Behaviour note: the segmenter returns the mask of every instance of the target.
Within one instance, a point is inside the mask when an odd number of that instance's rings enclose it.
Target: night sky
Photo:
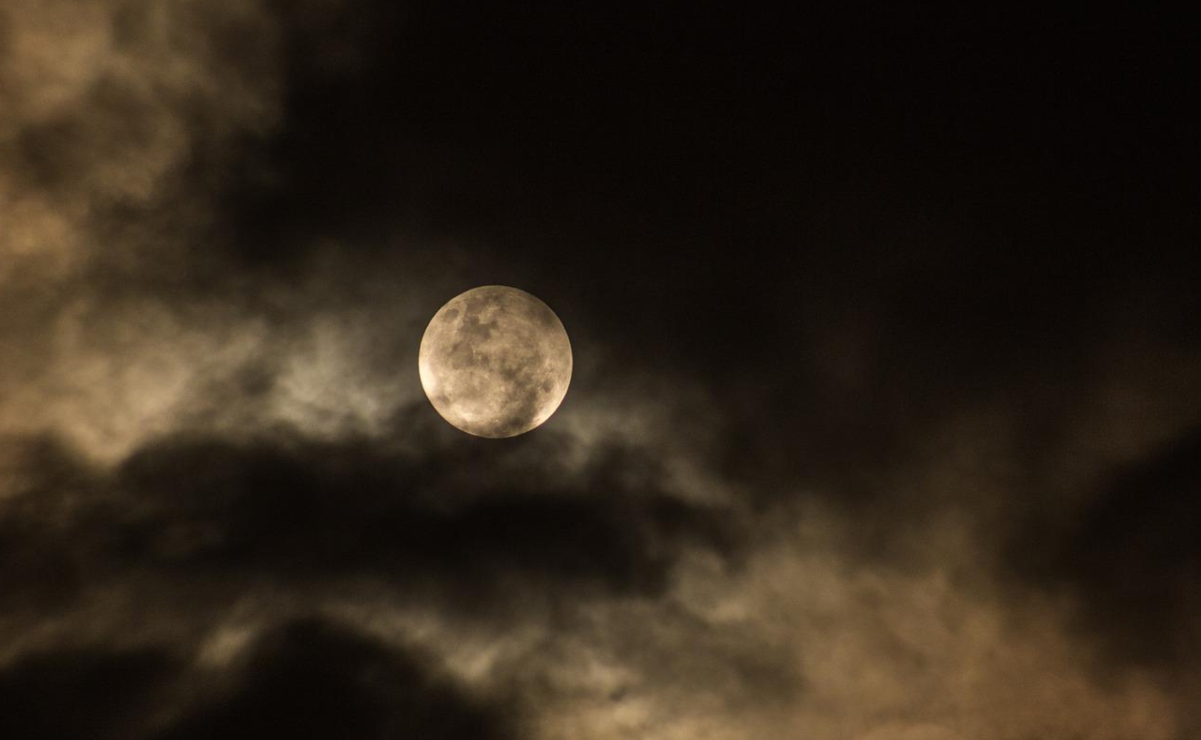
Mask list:
[[[469,3],[353,0],[3,0],[0,4],[0,738],[7,740],[1187,740],[1201,733],[1201,271],[1188,260],[1201,242],[1196,34],[1182,19],[1145,11],[925,9],[885,3],[761,9],[746,3]],[[565,402],[544,426],[511,440],[474,438],[446,424],[418,382],[417,349],[428,319],[455,294],[489,283],[518,287],[546,301],[570,334],[576,367]]]

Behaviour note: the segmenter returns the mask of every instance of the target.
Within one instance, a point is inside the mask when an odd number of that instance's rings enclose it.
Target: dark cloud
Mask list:
[[[1200,603],[1195,577],[1201,565],[1201,549],[1194,534],[1201,515],[1201,428],[1195,426],[1112,475],[1072,513],[1070,521],[1053,520],[1052,526],[1033,527],[1023,533],[1013,545],[1015,559],[1029,576],[1067,587],[1080,597],[1078,622],[1099,635],[1116,661],[1189,666],[1198,654],[1197,610]]]
[[[676,535],[706,541],[724,534],[716,515],[672,500],[646,479],[642,490],[608,476],[611,470],[628,469],[637,452],[617,450],[598,459],[575,480],[549,480],[535,466],[500,471],[468,443],[420,460],[406,460],[367,445],[292,443],[241,446],[215,441],[161,443],[137,452],[123,467],[116,482],[142,503],[143,516],[136,516],[122,527],[123,548],[134,563],[146,558],[182,572],[213,569],[256,570],[303,577],[331,577],[341,573],[372,573],[402,581],[462,584],[485,590],[506,573],[531,576],[537,584],[591,582],[618,591],[651,592],[662,588]],[[477,467],[468,478],[456,480],[456,473],[469,464]],[[173,554],[176,535],[185,543]]]
[[[150,648],[124,651],[94,647],[43,651],[25,655],[0,670],[0,704],[6,708],[0,719],[0,731],[6,737],[24,740],[127,738],[141,736],[165,685],[176,678],[181,668],[178,661],[167,652]]]
[[[58,648],[26,654],[0,671],[0,701],[6,707],[0,725],[5,737],[23,740],[71,740],[75,738],[153,738],[157,740],[195,740],[215,738],[255,738],[283,733],[294,738],[385,738],[442,737],[451,740],[501,740],[518,737],[519,710],[469,695],[437,672],[425,659],[325,619],[305,618],[270,627],[236,662],[219,670],[190,667],[168,648],[111,649],[95,647]]]
[[[576,584],[618,594],[654,594],[663,590],[676,552],[687,543],[733,554],[740,538],[720,510],[684,503],[663,490],[654,463],[635,450],[615,449],[598,453],[585,469],[556,478],[541,470],[535,457],[521,456],[521,447],[553,451],[555,440],[513,445],[514,457],[507,461],[483,454],[476,439],[460,441],[445,450],[418,458],[363,442],[320,443],[291,436],[245,443],[213,439],[170,439],[148,444],[106,477],[87,470],[51,441],[36,442],[20,463],[29,481],[7,504],[3,528],[5,595],[10,601],[42,597],[67,599],[90,580],[148,568],[174,578],[268,578],[299,585],[361,575],[480,602],[520,599],[515,587],[554,591]],[[641,466],[644,478],[629,477]]]
[[[339,737],[357,740],[436,737],[452,740],[504,740],[518,737],[516,709],[493,705],[472,697],[431,673],[423,662],[370,638],[324,620],[310,619],[285,624],[259,639],[220,695],[189,711],[170,728],[150,736],[157,740],[206,740],[210,738],[257,738],[280,735],[301,739]]]
[[[87,503],[97,492],[95,472],[56,439],[48,436],[29,439],[6,437],[4,445],[9,449],[3,464],[5,496],[0,526],[0,601],[10,610],[37,610],[61,605],[82,588],[85,575],[81,560],[97,545],[93,536],[105,537],[102,532],[93,531],[92,536],[81,536],[75,525],[77,519],[87,519]]]

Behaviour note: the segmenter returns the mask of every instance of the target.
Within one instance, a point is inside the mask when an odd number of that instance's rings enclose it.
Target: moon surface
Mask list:
[[[567,391],[574,365],[568,336],[558,317],[545,303],[529,293],[512,287],[491,285],[474,288],[453,298],[436,312],[422,338],[419,353],[420,381],[433,407],[446,421],[464,432],[489,439],[518,436],[541,425],[557,410]]]

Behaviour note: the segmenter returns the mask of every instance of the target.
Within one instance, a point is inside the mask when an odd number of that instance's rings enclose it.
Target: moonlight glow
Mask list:
[[[423,388],[437,412],[452,425],[473,435],[492,438],[512,437],[530,431],[545,422],[559,406],[569,386],[572,369],[571,346],[561,321],[545,303],[524,291],[504,286],[484,286],[467,291],[451,300],[436,313],[423,335],[419,356],[419,370]]]

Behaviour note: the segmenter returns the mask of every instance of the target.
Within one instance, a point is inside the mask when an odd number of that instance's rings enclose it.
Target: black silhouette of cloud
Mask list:
[[[478,701],[431,675],[420,661],[370,639],[316,618],[289,623],[257,641],[238,674],[217,697],[186,713],[170,728],[152,736],[157,740],[199,740],[203,738],[256,738],[280,734],[301,739],[343,737],[350,739],[440,737],[450,740],[503,740],[514,736],[515,712]]]
[[[163,683],[173,680],[181,668],[166,652],[152,649],[121,651],[82,648],[41,652],[24,656],[0,671],[0,702],[6,708],[0,726],[6,737],[28,738],[32,740],[130,737],[130,727],[139,727],[155,705]]]

